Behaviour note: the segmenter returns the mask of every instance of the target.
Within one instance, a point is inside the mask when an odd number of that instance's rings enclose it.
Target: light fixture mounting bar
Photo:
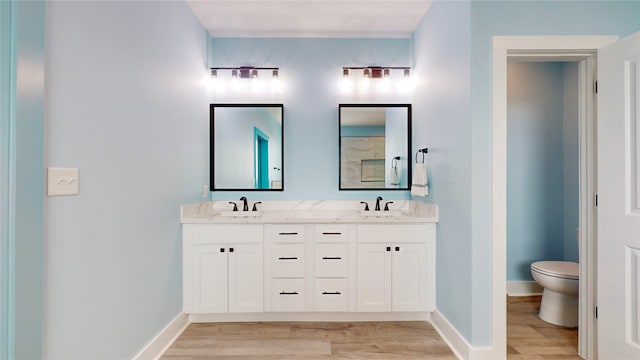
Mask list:
[[[231,70],[233,77],[237,77],[245,79],[248,79],[257,77],[257,70],[269,70],[273,71],[273,77],[278,77],[279,71],[279,67],[264,67],[242,66],[236,67],[211,67],[210,69],[213,77],[217,77],[217,70]]]
[[[389,70],[403,70],[406,77],[410,71],[411,67],[384,66],[363,66],[361,67],[343,67],[343,77],[347,77],[350,70],[363,70],[364,77],[378,78],[389,77]]]

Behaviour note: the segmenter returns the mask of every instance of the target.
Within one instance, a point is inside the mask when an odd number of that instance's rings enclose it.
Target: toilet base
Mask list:
[[[571,296],[552,291],[546,288],[544,288],[539,314],[539,317],[546,322],[556,325],[566,327],[578,327],[578,296]]]

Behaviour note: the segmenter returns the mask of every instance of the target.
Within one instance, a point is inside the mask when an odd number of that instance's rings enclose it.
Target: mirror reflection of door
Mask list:
[[[255,162],[254,178],[255,187],[259,189],[268,189],[270,185],[269,184],[269,137],[255,126],[254,130],[255,146]]]
[[[212,191],[282,191],[284,171],[283,162],[284,130],[283,104],[211,104],[210,133],[210,175]]]

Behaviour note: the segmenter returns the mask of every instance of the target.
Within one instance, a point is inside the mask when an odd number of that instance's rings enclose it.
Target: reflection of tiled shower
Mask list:
[[[343,137],[342,140],[341,162],[342,166],[342,186],[358,188],[367,187],[377,187],[384,186],[385,178],[385,137]]]

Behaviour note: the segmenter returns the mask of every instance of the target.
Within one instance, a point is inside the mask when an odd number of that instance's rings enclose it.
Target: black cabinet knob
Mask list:
[[[234,248],[229,248],[229,252],[233,253],[234,252]]]
[[[395,251],[400,251],[400,247],[398,246],[396,246],[395,249]]]
[[[386,249],[387,252],[390,252],[391,251],[391,247],[389,246],[387,246]]]
[[[220,248],[220,252],[223,253],[225,252],[225,249],[224,248]]]

